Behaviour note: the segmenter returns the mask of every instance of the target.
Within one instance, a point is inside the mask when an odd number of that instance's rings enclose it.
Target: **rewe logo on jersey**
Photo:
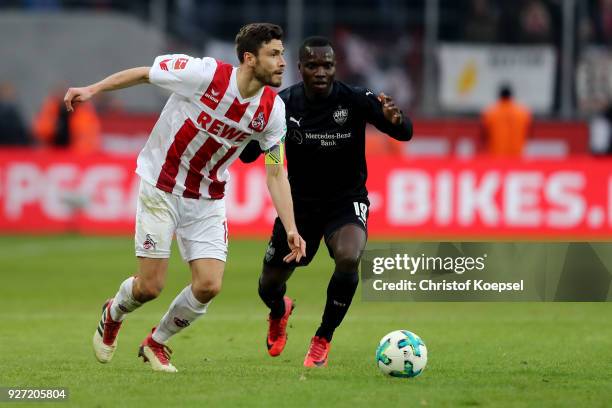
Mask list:
[[[237,142],[241,142],[247,138],[249,134],[233,127],[217,119],[213,119],[210,115],[203,111],[202,111],[198,117],[197,121],[200,126],[210,134],[229,140]]]

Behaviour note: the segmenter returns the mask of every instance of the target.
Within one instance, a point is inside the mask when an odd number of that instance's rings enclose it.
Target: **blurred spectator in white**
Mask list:
[[[336,48],[342,56],[338,68],[339,75],[344,81],[353,83],[370,88],[376,92],[384,92],[393,95],[395,103],[402,109],[407,109],[409,105],[414,99],[413,88],[405,62],[412,45],[407,35],[398,37],[393,44],[382,45],[374,40],[366,40],[347,30],[339,29],[336,35]]]
[[[15,88],[11,83],[5,82],[0,84],[0,145],[5,146],[22,146],[31,144],[31,139],[21,115],[17,107]]]
[[[393,98],[396,105],[404,109],[409,105],[413,98],[413,90],[411,83],[403,69],[397,66],[392,66],[387,70],[367,79],[366,85],[374,91],[381,92],[388,94],[393,93]]]
[[[498,30],[498,15],[489,0],[471,0],[469,13],[466,17],[463,34],[463,40],[467,42],[476,42],[480,43],[487,42],[496,42],[498,38],[497,34]]]
[[[550,43],[554,40],[551,14],[545,3],[540,0],[529,0],[526,4],[520,14],[519,21],[519,41],[527,43]]]
[[[336,37],[336,42],[339,49],[340,47],[343,57],[343,63],[341,69],[341,75],[344,81],[364,85],[367,78],[378,74],[376,58],[373,52],[371,44],[362,39],[348,30],[342,29],[338,29]]]
[[[591,152],[597,155],[612,154],[612,105],[609,105],[604,111],[592,118],[589,125],[590,147]]]

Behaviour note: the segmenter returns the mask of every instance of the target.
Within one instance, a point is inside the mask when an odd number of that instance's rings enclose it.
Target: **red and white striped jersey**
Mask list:
[[[219,199],[224,196],[225,185],[229,178],[228,168],[250,140],[257,140],[264,151],[280,143],[286,132],[284,103],[270,87],[264,87],[254,97],[241,98],[236,79],[237,68],[212,58],[195,58],[179,54],[158,56],[149,72],[150,82],[172,92],[153,129],[145,146],[138,156],[136,172],[143,180],[166,192],[190,198],[206,198]]]

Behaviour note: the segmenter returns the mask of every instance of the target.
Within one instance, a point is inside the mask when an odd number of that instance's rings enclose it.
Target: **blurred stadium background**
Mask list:
[[[415,134],[411,143],[399,144],[370,128],[367,135],[372,203],[371,236],[405,238],[518,238],[605,239],[612,237],[612,181],[606,156],[612,152],[610,97],[612,93],[612,1],[604,0],[472,0],[248,1],[196,0],[111,1],[8,0],[0,2],[0,76],[0,233],[41,233],[128,234],[132,231],[135,187],[134,160],[168,95],[152,87],[143,86],[103,95],[68,118],[58,102],[68,85],[85,85],[123,68],[150,64],[156,55],[170,52],[212,56],[236,63],[232,37],[244,22],[268,20],[285,27],[288,66],[283,86],[298,82],[295,51],[304,37],[316,34],[332,37],[338,53],[338,79],[390,94],[414,120]],[[266,237],[274,214],[264,189],[262,166],[234,166],[228,202],[232,235]],[[511,85],[516,100],[531,110],[534,119],[521,154],[502,157],[489,155],[481,114],[495,102],[501,85]]]

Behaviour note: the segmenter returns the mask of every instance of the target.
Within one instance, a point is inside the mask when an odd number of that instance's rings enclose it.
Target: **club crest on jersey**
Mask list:
[[[154,249],[156,248],[156,243],[153,239],[150,234],[146,234],[145,240],[143,243],[143,247],[145,250]]]
[[[261,133],[264,129],[265,124],[265,120],[263,112],[259,112],[259,113],[252,121],[250,127],[256,131]]]
[[[347,120],[348,116],[348,109],[339,106],[333,114],[333,118],[335,122],[339,125],[343,125]]]

